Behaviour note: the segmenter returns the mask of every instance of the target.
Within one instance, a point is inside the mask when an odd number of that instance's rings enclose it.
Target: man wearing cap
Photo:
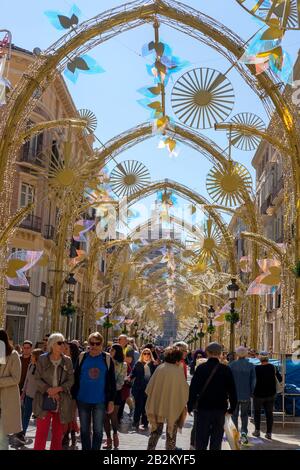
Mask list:
[[[255,431],[253,432],[253,436],[260,437],[261,408],[263,407],[266,415],[266,424],[267,428],[265,437],[270,440],[272,439],[273,415],[274,402],[276,393],[276,377],[279,382],[282,382],[282,376],[273,365],[269,363],[269,354],[265,351],[260,352],[259,357],[261,364],[255,367],[256,377],[256,383],[253,395],[254,395],[253,405],[254,407],[254,411]]]
[[[192,378],[189,395],[188,406],[188,412],[191,413],[195,407],[197,409],[196,436],[196,450],[206,450],[210,440],[210,450],[221,450],[222,441],[224,432],[225,413],[233,414],[237,404],[237,398],[234,380],[231,370],[228,366],[220,363],[220,359],[222,352],[222,346],[214,341],[207,346],[206,351],[208,359],[207,362],[198,366]],[[228,408],[228,399],[230,405]]]
[[[237,359],[229,364],[233,375],[236,387],[238,403],[232,417],[236,427],[238,430],[238,421],[239,411],[241,408],[241,419],[242,423],[241,432],[241,440],[243,444],[248,444],[248,415],[250,407],[250,400],[253,395],[256,379],[254,365],[247,360],[248,352],[248,348],[241,346],[236,349]]]

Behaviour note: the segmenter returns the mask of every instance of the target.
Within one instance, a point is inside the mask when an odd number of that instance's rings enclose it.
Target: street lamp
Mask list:
[[[133,326],[134,328],[133,336],[135,339],[136,342],[138,335],[138,324],[136,321]]]
[[[239,287],[236,283],[236,279],[232,278],[230,283],[227,287],[229,294],[229,299],[231,303],[230,311],[229,315],[226,316],[226,320],[230,322],[230,353],[232,354],[234,353],[235,341],[235,325],[239,320],[239,316],[237,312],[235,310],[235,301],[237,300],[238,296]]]
[[[103,326],[105,329],[105,347],[107,347],[108,339],[108,331],[111,326],[110,320],[110,316],[112,309],[112,305],[110,301],[107,301],[107,302],[104,307],[105,309],[105,321],[103,325]]]
[[[76,279],[74,277],[74,273],[69,273],[69,275],[67,279],[65,279],[65,283],[66,283],[68,287],[67,298],[67,305],[65,309],[63,310],[65,315],[67,316],[66,336],[69,341],[70,337],[70,318],[75,312],[75,307],[71,304],[74,299],[75,291],[75,287],[77,283]]]
[[[202,342],[204,335],[203,329],[204,323],[204,319],[201,317],[199,320],[199,334],[198,332],[199,340],[199,346],[201,350],[202,348]]]
[[[196,350],[197,346],[197,338],[198,326],[196,325],[194,325],[193,330],[193,334],[194,346],[194,350]]]
[[[209,342],[210,341],[211,343],[212,339],[212,335],[214,332],[213,320],[215,315],[215,310],[211,304],[208,310],[208,317],[210,322],[208,328],[208,332],[210,336]]]

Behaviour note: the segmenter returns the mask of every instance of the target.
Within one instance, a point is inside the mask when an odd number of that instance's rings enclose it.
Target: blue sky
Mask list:
[[[146,73],[146,65],[150,60],[141,56],[141,47],[153,39],[153,26],[146,25],[115,37],[88,53],[105,69],[105,73],[97,75],[81,75],[76,85],[67,81],[68,86],[78,108],[89,108],[97,115],[98,121],[97,136],[104,142],[123,131],[149,119],[149,112],[136,102],[142,97],[136,92],[139,88],[152,85],[151,77]],[[31,50],[35,47],[46,49],[61,36],[62,32],[56,30],[50,23],[44,14],[44,10],[59,10],[67,14],[74,2],[67,0],[12,0],[8,2],[2,2],[0,27],[12,30],[15,45]],[[136,159],[142,161],[149,169],[152,180],[168,178],[178,181],[206,196],[205,178],[212,165],[204,157],[185,145],[181,145],[179,156],[175,159],[169,159],[167,150],[157,150],[158,139],[155,137],[121,154],[118,160]],[[188,60],[191,64],[187,69],[202,67],[214,68],[221,72],[227,71],[229,65],[225,59],[214,51],[178,31],[162,25],[160,33],[162,39],[172,47],[174,54]],[[185,3],[220,21],[242,37],[245,41],[259,29],[258,24],[237,4],[236,0],[185,0]],[[266,121],[266,117],[263,107],[258,98],[233,69],[228,76],[235,90],[235,105],[231,115],[246,111],[253,112]],[[83,14],[82,20],[86,20],[104,11],[124,3],[119,0],[76,0],[76,4],[81,10]],[[286,34],[285,45],[294,61],[298,52],[299,32],[290,32]],[[244,152],[234,149],[233,158],[243,163],[251,170],[251,160],[254,152]],[[226,135],[220,132],[210,131],[199,131],[216,141],[223,149],[227,147]],[[169,97],[173,85],[170,80],[167,92],[167,112],[174,117]],[[175,81],[184,72],[174,76]]]

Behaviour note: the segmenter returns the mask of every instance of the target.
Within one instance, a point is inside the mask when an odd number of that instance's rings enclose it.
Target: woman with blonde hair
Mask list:
[[[133,382],[132,390],[132,394],[134,398],[135,402],[135,408],[134,412],[133,425],[138,431],[139,428],[140,420],[142,417],[142,424],[145,430],[148,428],[148,421],[147,416],[145,410],[145,406],[147,398],[145,391],[149,381],[156,368],[151,350],[148,347],[142,350],[139,358],[132,371],[130,377]]]
[[[63,426],[72,420],[72,400],[70,391],[74,381],[74,376],[72,363],[71,359],[63,354],[65,341],[64,336],[60,333],[54,333],[49,336],[47,347],[48,352],[40,356],[36,366],[36,380],[37,390],[33,402],[33,412],[37,419],[37,427],[34,448],[34,450],[45,450],[46,443],[51,423],[52,423],[51,445],[49,450],[62,450]]]

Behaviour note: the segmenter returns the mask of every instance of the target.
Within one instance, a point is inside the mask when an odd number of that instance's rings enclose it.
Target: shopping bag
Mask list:
[[[230,446],[231,450],[240,450],[240,436],[238,430],[237,430],[235,425],[232,420],[231,416],[228,414],[225,415],[225,420],[224,429],[227,440]]]

